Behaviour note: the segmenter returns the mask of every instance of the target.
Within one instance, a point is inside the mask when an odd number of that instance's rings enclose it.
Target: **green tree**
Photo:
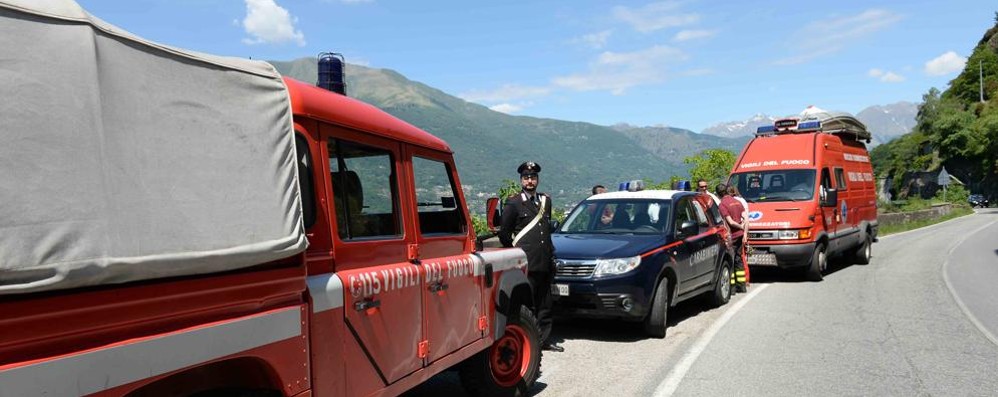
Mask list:
[[[710,187],[720,183],[726,182],[730,172],[736,160],[736,156],[733,152],[723,149],[706,149],[694,156],[684,158],[684,164],[691,165],[689,174],[693,182],[703,179],[707,181]]]

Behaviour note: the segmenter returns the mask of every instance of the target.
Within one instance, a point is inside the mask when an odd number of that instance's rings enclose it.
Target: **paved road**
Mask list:
[[[567,352],[544,354],[542,375],[532,393],[537,396],[766,395],[998,395],[998,341],[991,340],[998,334],[998,210],[988,210],[924,229],[887,237],[874,245],[874,259],[870,265],[836,265],[821,283],[800,282],[793,276],[778,272],[753,271],[754,283],[748,294],[740,294],[723,308],[709,309],[701,302],[684,303],[670,313],[670,327],[664,340],[645,338],[639,327],[617,322],[562,321],[556,324],[555,335],[562,340]],[[409,396],[465,395],[454,374],[446,373],[410,392]]]

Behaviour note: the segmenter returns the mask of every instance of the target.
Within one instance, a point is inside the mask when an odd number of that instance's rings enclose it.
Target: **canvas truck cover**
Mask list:
[[[307,247],[302,224],[289,96],[279,74],[267,63],[194,53],[149,42],[91,16],[70,0],[0,0],[0,263],[0,295],[24,293],[225,271],[253,266],[297,254]]]

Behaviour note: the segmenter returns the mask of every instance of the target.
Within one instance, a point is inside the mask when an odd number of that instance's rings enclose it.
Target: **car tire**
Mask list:
[[[816,247],[812,255],[810,264],[806,267],[805,278],[809,281],[823,281],[823,273],[827,267],[827,258],[824,245],[823,244]]]
[[[872,238],[868,232],[861,245],[857,249],[853,254],[852,258],[852,262],[856,264],[861,264],[865,265],[870,263],[872,256]]]
[[[652,301],[649,312],[644,322],[644,328],[646,333],[650,336],[657,338],[664,338],[666,334],[670,295],[669,290],[669,279],[664,277],[658,283]]]
[[[722,264],[719,270],[719,274],[713,290],[710,295],[710,302],[712,306],[718,307],[722,306],[730,301],[732,290],[731,280],[732,270],[732,266],[729,261],[725,260]]]
[[[526,306],[521,306],[517,315],[510,316],[507,320],[504,335],[494,342],[493,345],[471,357],[459,366],[459,373],[462,385],[470,395],[494,397],[511,397],[528,395],[528,392],[540,375],[540,367],[542,354],[539,328],[536,317]]]

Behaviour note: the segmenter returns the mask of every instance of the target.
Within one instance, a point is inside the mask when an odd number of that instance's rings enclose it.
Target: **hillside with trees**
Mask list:
[[[996,25],[989,29],[977,44],[967,61],[965,69],[953,80],[944,92],[932,87],[925,95],[917,116],[917,124],[912,132],[874,149],[871,154],[876,173],[881,178],[889,178],[894,198],[904,198],[917,193],[925,197],[936,194],[935,178],[930,178],[944,167],[948,173],[961,181],[973,193],[982,193],[994,198],[998,189],[998,15],[996,13]]]

